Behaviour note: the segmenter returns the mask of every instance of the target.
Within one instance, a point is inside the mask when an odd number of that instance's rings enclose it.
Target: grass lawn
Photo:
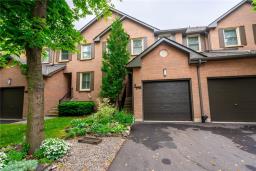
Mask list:
[[[19,144],[25,141],[26,124],[17,124],[13,123],[15,124],[0,124],[0,147],[1,147],[13,144]],[[74,119],[74,117],[56,117],[58,118],[49,119],[45,120],[45,134],[46,138],[55,138],[53,137],[61,138],[65,136],[65,132],[64,129],[69,125],[70,121]]]

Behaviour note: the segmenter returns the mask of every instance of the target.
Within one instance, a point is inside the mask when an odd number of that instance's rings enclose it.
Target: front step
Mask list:
[[[123,109],[128,112],[132,112],[132,97],[126,97]]]
[[[59,112],[58,114],[58,108],[56,107],[54,107],[47,112],[47,116],[58,116]]]

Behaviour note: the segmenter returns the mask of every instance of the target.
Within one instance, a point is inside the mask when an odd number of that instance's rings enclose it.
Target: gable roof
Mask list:
[[[159,29],[144,22],[133,17],[129,15],[114,8],[110,8],[111,11],[120,15],[121,19],[123,17],[128,18],[133,21],[141,25],[154,31],[156,30],[160,30]],[[88,28],[99,19],[96,17],[94,18],[88,23],[83,27],[80,30],[80,32],[82,32],[86,30]]]
[[[242,0],[242,1],[232,8],[218,18],[207,26],[210,28],[213,28],[217,26],[217,23],[222,20],[230,14],[236,10],[241,6],[246,3],[250,3],[252,1],[250,0]]]
[[[158,40],[153,44],[146,49],[140,54],[130,61],[127,65],[128,68],[141,67],[141,59],[146,55],[149,53],[159,45],[163,43],[167,43],[168,45],[173,46],[176,48],[181,50],[189,54],[189,60],[197,59],[201,59],[206,57],[206,56],[187,47],[183,45],[178,43],[175,41],[169,39],[165,37],[164,37]]]

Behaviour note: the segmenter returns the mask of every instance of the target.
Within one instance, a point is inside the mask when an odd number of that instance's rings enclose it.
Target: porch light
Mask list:
[[[7,81],[7,84],[10,85],[11,85],[12,81],[12,79],[10,77]]]
[[[163,76],[166,77],[167,75],[167,68],[164,68],[163,71]]]

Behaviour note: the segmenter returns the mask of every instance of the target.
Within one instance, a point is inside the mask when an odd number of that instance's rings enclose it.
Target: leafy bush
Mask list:
[[[66,102],[63,102],[58,105],[59,116],[79,116],[86,115],[90,114],[94,112],[95,103],[94,102],[90,102],[74,101],[70,101]]]
[[[116,112],[113,117],[114,119],[115,120],[120,123],[122,124],[129,125],[133,124],[134,122],[134,116],[131,114],[124,111],[119,111],[121,112]]]
[[[7,162],[7,156],[4,152],[0,152],[0,171],[4,166],[5,168],[5,166]]]
[[[7,166],[2,169],[1,171],[31,171],[36,170],[37,164],[38,166],[38,161],[36,160],[24,160],[20,161],[17,161],[9,162]]]
[[[111,133],[121,133],[126,130],[127,130],[127,126],[132,124],[134,123],[134,119],[133,115],[128,113],[124,111],[119,111],[114,107],[110,104],[108,99],[103,99],[103,102],[99,102],[99,105],[98,112],[93,115],[87,117],[83,119],[75,119],[71,121],[71,127],[68,131],[67,137],[71,137],[80,136],[89,133],[104,135]]]
[[[64,156],[68,151],[70,147],[69,146],[65,141],[60,139],[54,138],[50,138],[43,141],[41,147],[40,145],[40,150],[35,155],[42,158],[41,153],[44,155],[42,156],[50,160],[56,160]]]
[[[7,160],[10,161],[21,161],[24,157],[25,159],[26,153],[14,150],[12,150],[8,152],[7,155]]]

